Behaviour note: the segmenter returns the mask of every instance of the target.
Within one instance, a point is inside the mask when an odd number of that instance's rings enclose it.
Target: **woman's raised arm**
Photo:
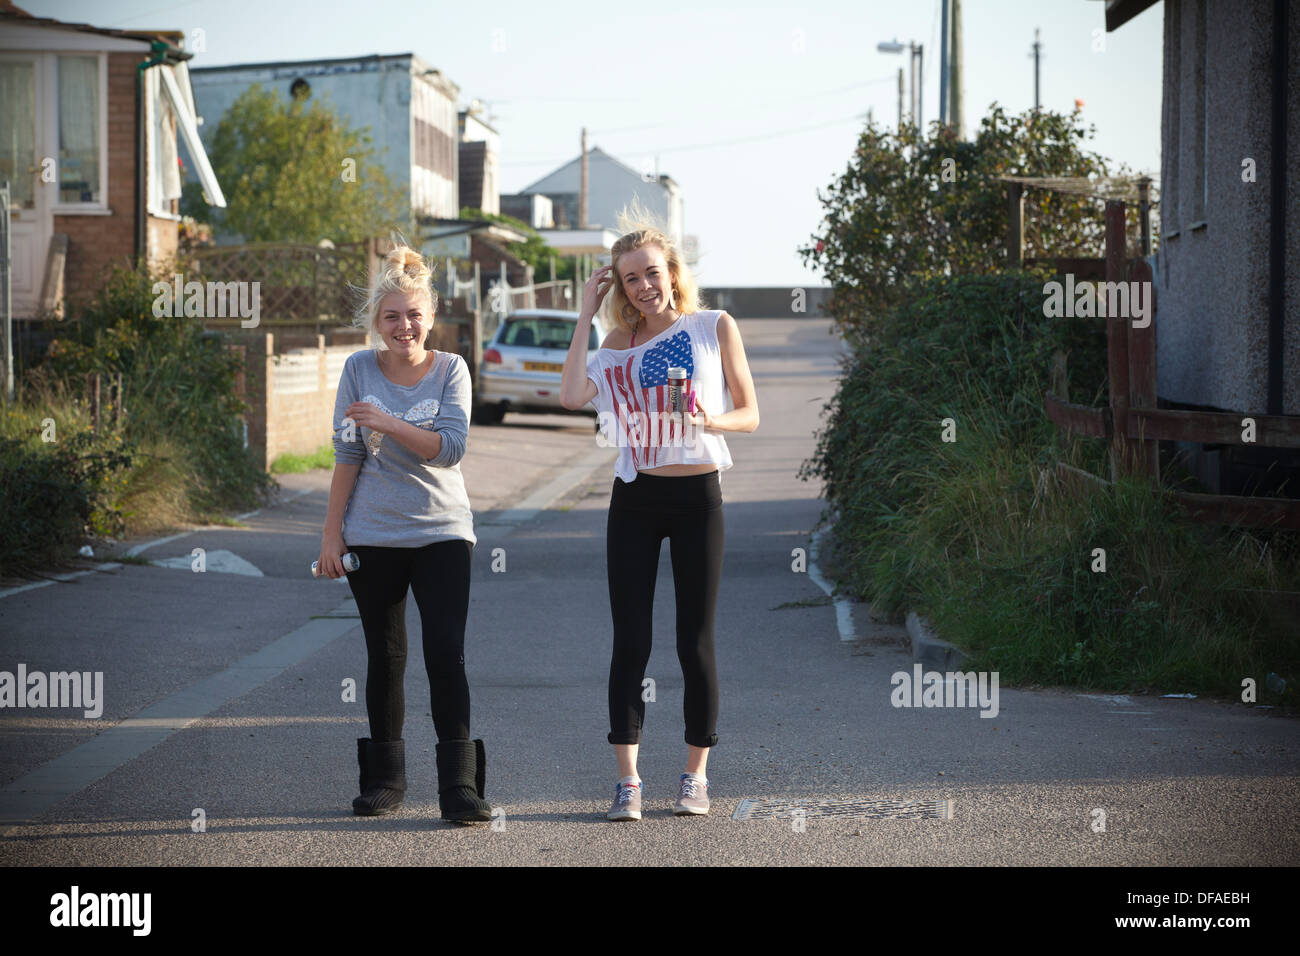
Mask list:
[[[582,310],[576,323],[574,335],[565,361],[562,375],[561,402],[566,409],[577,410],[589,403],[599,392],[587,375],[587,352],[592,320],[615,280],[610,274],[611,266],[603,266],[593,272],[586,285]]]

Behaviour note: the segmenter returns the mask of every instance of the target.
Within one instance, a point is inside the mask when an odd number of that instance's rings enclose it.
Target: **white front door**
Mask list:
[[[58,182],[45,182],[52,174],[42,176],[44,157],[37,154],[39,145],[47,141],[42,125],[45,120],[44,99],[45,74],[49,68],[49,54],[0,54],[0,180],[9,180],[12,247],[12,299],[14,316],[34,316],[40,298],[45,262],[53,229],[51,205]],[[46,165],[52,170],[53,156]]]

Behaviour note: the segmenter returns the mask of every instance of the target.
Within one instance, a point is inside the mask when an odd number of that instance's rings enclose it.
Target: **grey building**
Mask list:
[[[1294,99],[1297,89],[1296,59],[1300,49],[1300,7],[1285,0],[1164,0],[1162,143],[1160,211],[1161,233],[1155,268],[1156,295],[1157,394],[1163,406],[1262,415],[1300,415],[1300,307],[1294,263],[1300,260],[1299,199],[1296,174],[1300,148],[1300,117]],[[1283,471],[1295,469],[1295,451],[1224,447],[1195,453],[1201,475],[1212,487],[1241,485],[1225,469],[1262,471],[1281,462]],[[1107,29],[1112,30],[1155,4],[1157,0],[1107,0]]]
[[[460,122],[457,106],[459,87],[416,55],[407,53],[338,59],[257,63],[191,69],[191,80],[198,111],[205,121],[200,130],[208,147],[223,113],[248,89],[257,83],[287,99],[295,94],[326,98],[348,127],[367,127],[379,162],[394,185],[409,192],[412,211],[420,216],[455,219],[459,213],[459,160]],[[485,171],[495,177],[495,149],[490,164],[483,147],[477,147]],[[480,124],[470,123],[477,132]]]

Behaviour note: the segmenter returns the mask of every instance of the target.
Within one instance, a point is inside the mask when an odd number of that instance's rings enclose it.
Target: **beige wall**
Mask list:
[[[251,408],[247,416],[249,444],[266,469],[283,453],[310,454],[331,441],[333,432],[332,418],[339,378],[347,356],[366,346],[357,344],[325,346],[325,336],[319,335],[315,347],[290,349],[276,355],[276,335],[267,332],[249,351],[246,384],[246,400]]]

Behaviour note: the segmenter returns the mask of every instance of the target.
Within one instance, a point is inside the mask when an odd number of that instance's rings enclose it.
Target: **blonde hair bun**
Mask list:
[[[424,257],[416,250],[404,245],[396,247],[388,253],[385,259],[386,271],[390,273],[399,273],[416,283],[428,284],[432,278],[432,271]]]
[[[376,338],[380,337],[376,326],[380,304],[387,295],[394,293],[426,296],[429,303],[429,319],[431,324],[438,305],[438,296],[432,285],[434,274],[430,262],[417,250],[411,247],[399,238],[394,238],[394,246],[386,255],[374,278],[373,286],[365,292],[364,299],[357,311],[353,325],[369,330]]]

